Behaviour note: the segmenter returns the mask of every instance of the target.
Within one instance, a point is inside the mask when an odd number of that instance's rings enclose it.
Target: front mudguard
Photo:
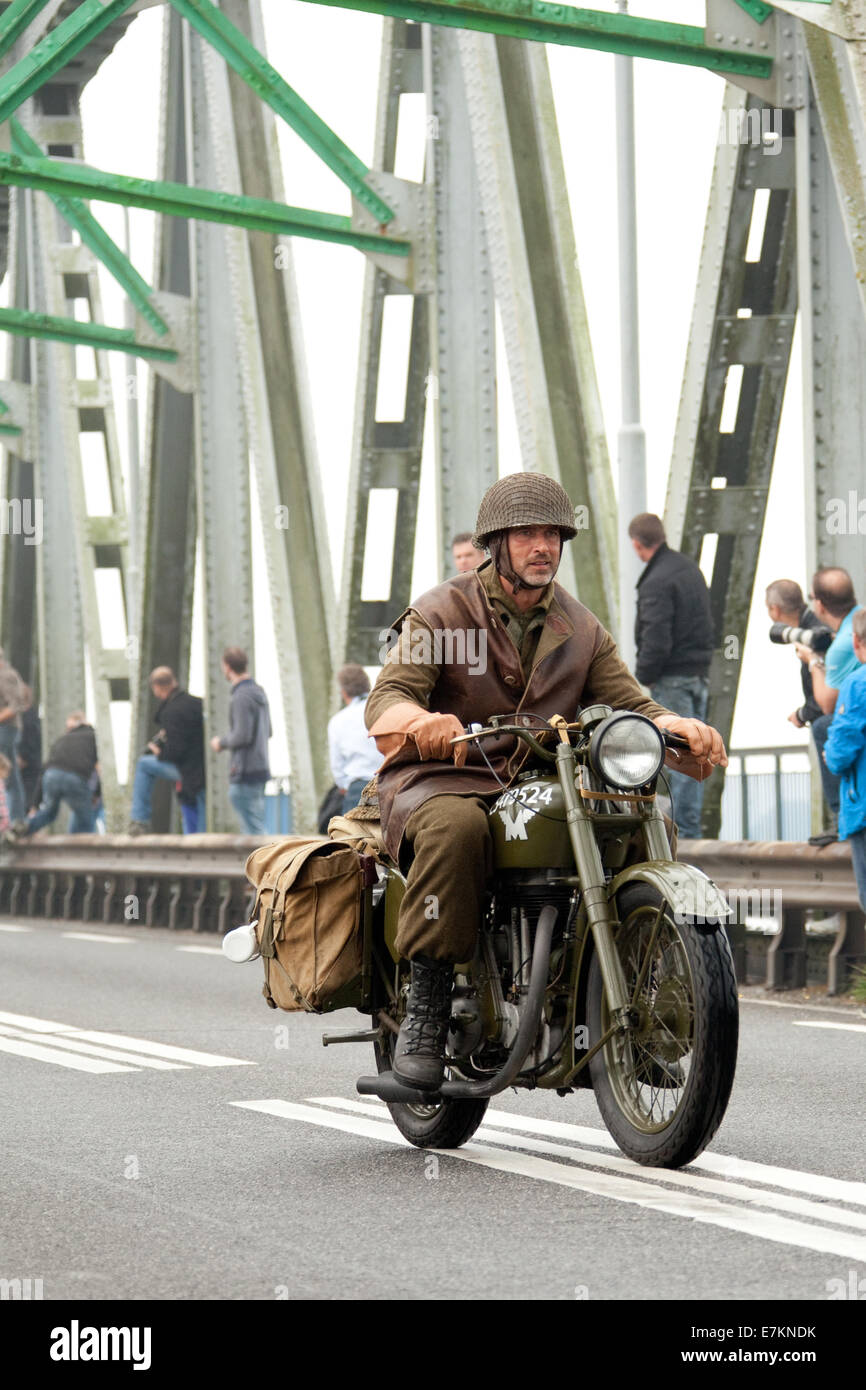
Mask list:
[[[711,931],[723,927],[732,912],[724,895],[707,875],[692,865],[678,861],[650,860],[628,866],[613,878],[607,886],[608,900],[613,901],[623,886],[633,883],[645,883],[663,896],[672,910],[675,922],[679,925],[688,924]]]

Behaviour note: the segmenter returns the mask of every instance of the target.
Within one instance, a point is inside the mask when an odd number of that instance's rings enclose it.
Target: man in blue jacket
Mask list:
[[[860,902],[866,911],[866,663],[866,609],[861,608],[854,615],[852,625],[853,648],[859,665],[841,684],[824,751],[826,765],[841,778],[839,821],[839,836],[849,840]]]
[[[248,834],[266,834],[265,815],[265,788],[270,776],[268,745],[272,730],[267,697],[264,691],[249,675],[247,654],[240,647],[227,647],[222,656],[222,671],[232,687],[230,711],[230,729],[228,734],[210,739],[213,751],[230,750],[232,755],[229,776],[229,798],[244,832]]]

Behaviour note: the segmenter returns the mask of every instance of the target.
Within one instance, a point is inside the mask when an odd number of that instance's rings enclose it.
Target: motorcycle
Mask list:
[[[669,750],[688,746],[641,715],[597,705],[583,709],[575,722],[510,714],[476,725],[454,742],[472,741],[483,750],[485,740],[511,734],[530,750],[522,770],[489,807],[494,863],[474,958],[455,967],[445,1080],[435,1093],[401,1083],[391,1069],[409,987],[409,966],[393,945],[406,878],[398,869],[376,865],[367,887],[363,913],[361,1009],[372,1016],[372,1027],[363,1033],[325,1034],[323,1042],[373,1041],[377,1074],[359,1078],[357,1092],[384,1100],[398,1129],[413,1145],[452,1149],[465,1143],[480,1125],[490,1099],[509,1087],[551,1090],[561,1097],[591,1087],[607,1129],[623,1153],[642,1165],[677,1168],[698,1156],[721,1124],[730,1095],[737,1057],[738,1005],[732,953],[723,924],[730,911],[721,891],[698,869],[673,858],[655,789]]]

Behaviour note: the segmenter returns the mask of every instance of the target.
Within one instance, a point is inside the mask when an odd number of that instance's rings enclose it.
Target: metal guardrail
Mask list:
[[[253,894],[243,872],[250,851],[274,837],[204,834],[187,836],[49,836],[0,851],[0,915],[98,921],[115,927],[130,924],[222,933],[250,915]],[[844,992],[853,967],[866,964],[866,923],[858,901],[849,847],[841,842],[822,848],[790,842],[755,843],[695,840],[679,842],[679,857],[703,870],[727,896],[734,915],[728,928],[740,983],[762,983],[772,989],[800,988],[809,983],[826,984],[829,994]],[[835,932],[811,928],[806,914],[817,909],[840,916]],[[757,918],[765,929],[752,930]]]

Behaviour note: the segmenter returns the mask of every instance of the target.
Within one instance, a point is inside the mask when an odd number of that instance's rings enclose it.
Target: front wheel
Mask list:
[[[679,924],[656,889],[640,883],[626,885],[617,896],[619,924],[614,935],[624,971],[629,1001],[643,975],[634,1008],[634,1022],[627,1032],[615,1033],[588,1063],[593,1086],[605,1125],[623,1152],[640,1164],[677,1168],[696,1158],[721,1124],[731,1091],[736,1063],[738,1032],[738,1002],[732,955],[725,930],[702,931],[687,923]],[[592,958],[588,987],[588,1012],[591,1046],[608,1030],[610,1018],[597,954]]]

